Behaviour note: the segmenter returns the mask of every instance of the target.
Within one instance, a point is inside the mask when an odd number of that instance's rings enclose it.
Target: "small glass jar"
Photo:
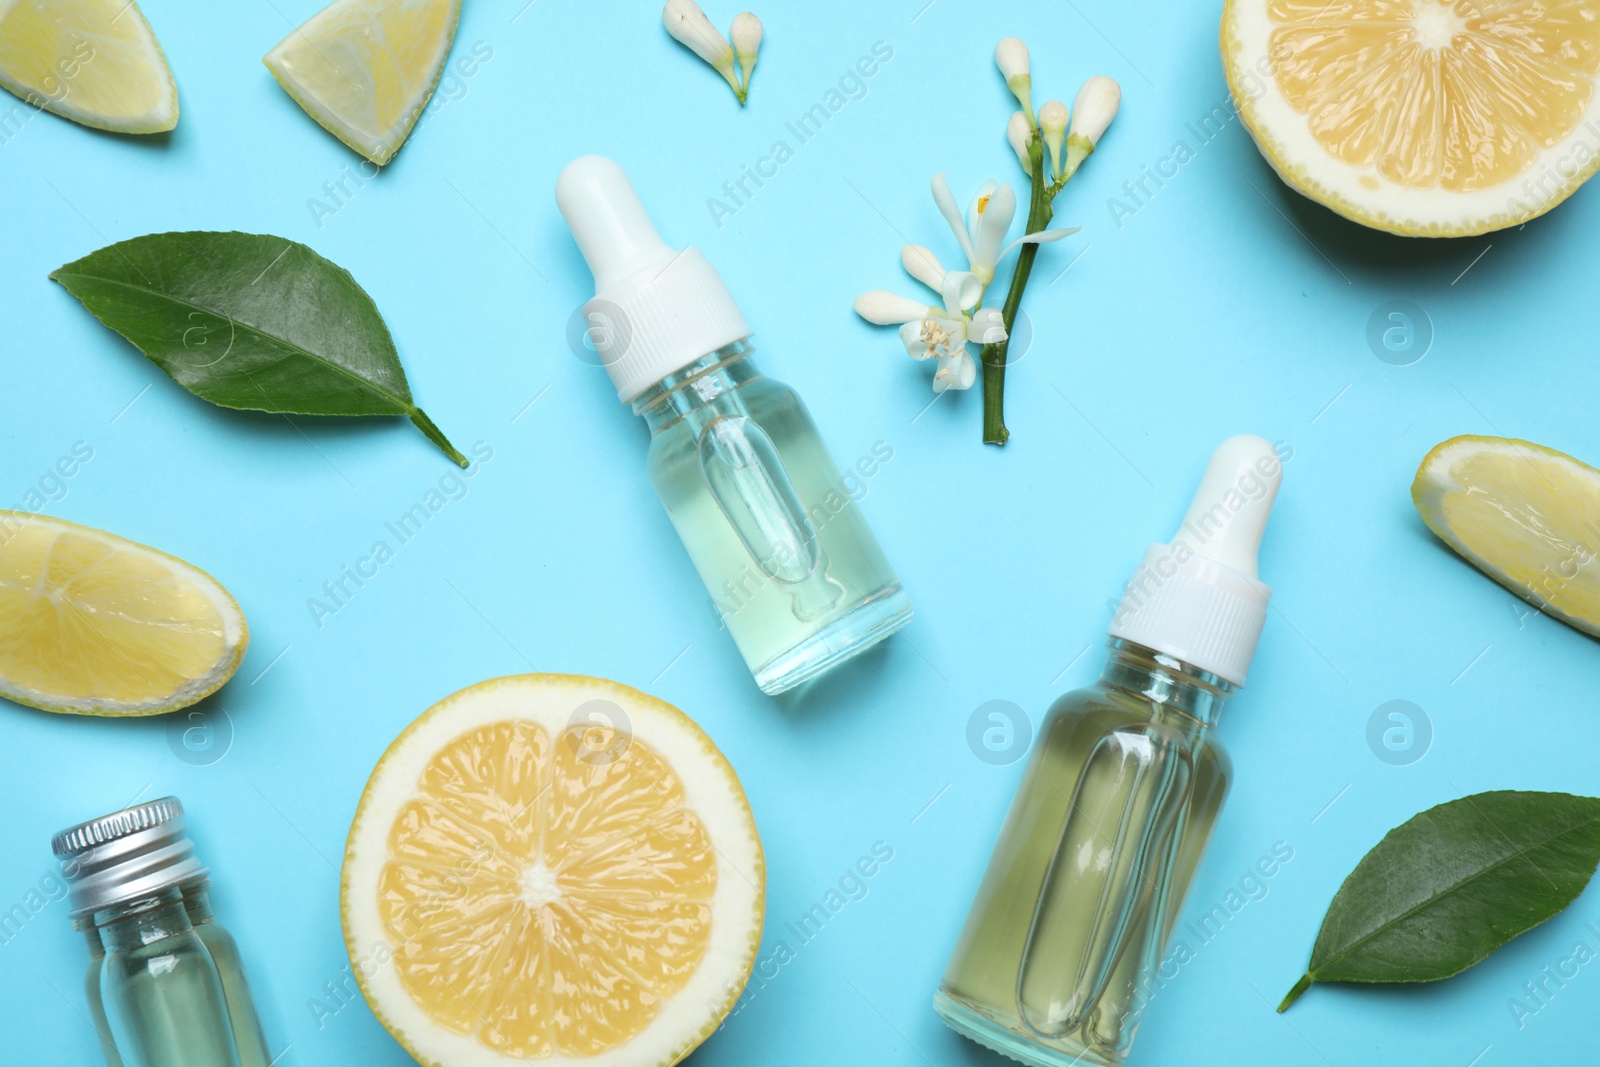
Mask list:
[[[670,517],[759,687],[769,695],[783,692],[876,644],[910,622],[913,608],[865,520],[859,502],[866,484],[862,470],[846,479],[832,460],[802,400],[788,387],[762,374],[754,363],[752,345],[743,341],[727,345],[666,376],[633,399],[633,409],[651,428],[648,472]],[[881,454],[862,458],[872,471],[893,453]]]
[[[270,1061],[233,938],[214,918],[210,905],[208,873],[195,856],[180,801],[172,796],[93,819],[58,833],[51,843],[69,886],[74,927],[87,937],[90,963],[84,990],[108,1067],[270,1067]]]
[[[171,886],[160,892],[95,911],[94,920],[105,948],[100,989],[113,1038],[126,1067],[241,1067],[219,974],[210,953],[190,923],[179,887]]]

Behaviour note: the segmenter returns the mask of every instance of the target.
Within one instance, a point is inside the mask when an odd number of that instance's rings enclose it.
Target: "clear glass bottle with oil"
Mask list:
[[[746,324],[714,269],[697,249],[672,250],[660,239],[622,170],[610,159],[588,155],[568,164],[558,181],[557,200],[595,277],[596,297],[583,308],[591,339],[624,402],[648,422],[652,436],[648,467],[652,482],[729,631],[762,691],[773,694],[784,692],[881,641],[910,621],[913,608],[866,522],[858,501],[861,479],[840,474],[799,396],[757,370]],[[864,456],[860,464],[876,466],[886,455]]]
[[[185,883],[181,888],[184,907],[192,927],[212,958],[218,972],[240,1061],[240,1067],[271,1067],[272,1060],[255,1006],[237,943],[230,931],[216,917],[210,902],[210,881],[207,876]]]
[[[74,929],[85,934],[90,963],[84,981],[84,990],[90,1013],[90,1021],[97,1034],[103,1057],[108,1067],[124,1067],[112,1037],[101,993],[100,981],[105,949],[98,929],[95,925],[92,916],[83,916],[74,920]]]
[[[1112,622],[1109,661],[1096,685],[1061,697],[1049,710],[975,900],[935,998],[935,1010],[952,1028],[1023,1063],[1044,1067],[1121,1064],[1152,994],[1165,945],[1227,792],[1232,764],[1214,735],[1222,705],[1245,679],[1272,592],[1256,578],[1256,553],[1281,477],[1281,461],[1270,443],[1243,435],[1227,440],[1216,452],[1176,539],[1150,547]]]
[[[233,938],[210,911],[208,873],[195,856],[180,801],[167,797],[112,813],[59,832],[51,844],[69,884],[74,926],[90,940],[85,992],[107,1067],[268,1067],[270,1059]]]

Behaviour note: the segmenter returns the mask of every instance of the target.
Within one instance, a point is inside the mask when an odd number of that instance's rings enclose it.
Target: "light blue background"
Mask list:
[[[1097,672],[1108,606],[1149,542],[1171,534],[1214,444],[1253,431],[1293,448],[1261,568],[1278,592],[1252,676],[1221,725],[1238,777],[1190,902],[1208,909],[1280,840],[1295,856],[1157,998],[1134,1053],[1134,1064],[1527,1064],[1591,1056],[1600,965],[1587,966],[1519,1029],[1507,1002],[1581,941],[1600,949],[1596,893],[1460,978],[1411,991],[1318,988],[1284,1017],[1271,1008],[1302,970],[1322,914],[1345,873],[1392,826],[1431,804],[1492,787],[1596,792],[1595,643],[1519,604],[1447,551],[1421,524],[1407,497],[1415,467],[1431,445],[1458,433],[1520,435],[1596,461],[1593,240],[1600,200],[1589,190],[1520,230],[1453,242],[1406,242],[1349,225],[1282,187],[1236,120],[1205,145],[1189,127],[1228,102],[1216,47],[1217,5],[926,1],[773,3],[749,109],[661,30],[656,3],[470,0],[455,49],[486,41],[494,56],[419,128],[393,164],[318,227],[306,202],[359,160],[298,110],[258,62],[318,0],[146,0],[181,89],[183,119],[167,142],[107,136],[40,114],[0,149],[5,216],[0,271],[0,507],[18,501],[79,440],[95,451],[48,511],[179,553],[224,580],[247,611],[254,640],[238,677],[202,710],[235,731],[224,759],[192,766],[168,744],[183,722],[71,719],[5,706],[0,909],[22,902],[48,869],[51,831],[142,797],[182,796],[284,1065],[408,1063],[360,1001],[317,1023],[308,1002],[345,975],[336,892],[345,832],[369,770],[395,733],[439,697],[482,678],[534,669],[603,674],[661,695],[699,719],[740,771],[767,846],[769,923],[763,953],[877,841],[895,850],[881,874],[696,1055],[695,1064],[997,1064],[1000,1060],[941,1027],[928,1004],[1021,770],[977,760],[964,740],[968,716],[986,700],[1011,699],[1033,714]],[[586,151],[623,161],[670,242],[703,246],[753,323],[764,369],[801,391],[843,463],[886,441],[895,455],[870,482],[865,508],[919,608],[905,634],[801,694],[762,698],[725,637],[643,474],[646,433],[563,337],[591,281],[552,203],[556,173]],[[336,616],[315,625],[306,601],[454,468],[403,422],[286,420],[224,412],[192,399],[45,278],[50,270],[112,241],[172,229],[235,229],[293,237],[351,270],[388,318],[419,401],[460,447],[487,441],[495,458]],[[1010,447],[980,446],[978,392],[928,403],[930,370],[850,310],[864,289],[916,290],[897,265],[905,239],[960,258],[927,192],[942,168],[963,201],[985,177],[1021,178],[1001,132],[1012,105],[990,62],[995,39],[1011,32],[1032,46],[1037,99],[1071,98],[1086,75],[1110,73],[1126,91],[1118,123],[1058,204],[1057,221],[1084,231],[1042,253],[1026,305],[1036,336],[1009,380]],[[83,951],[61,903],[49,903],[0,949],[6,1063],[93,1063],[98,1052],[80,1012]],[[1365,338],[1374,309],[1397,298],[1421,305],[1435,335],[1426,358],[1403,368],[1376,359]],[[1367,747],[1368,716],[1391,698],[1419,704],[1436,735],[1420,762],[1392,767]],[[895,55],[808,145],[785,128],[879,40]],[[783,137],[796,156],[719,229],[706,202]],[[1183,139],[1195,157],[1118,225],[1107,201]],[[717,0],[709,12],[724,27],[738,9]]]

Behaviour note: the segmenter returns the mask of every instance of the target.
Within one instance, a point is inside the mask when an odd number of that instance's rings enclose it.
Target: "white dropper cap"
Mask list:
[[[1181,527],[1169,544],[1152,544],[1129,584],[1107,633],[1176,658],[1242,687],[1266,618],[1271,589],[1258,580],[1257,560],[1259,545],[1281,481],[1282,463],[1270,442],[1251,434],[1226,439],[1215,451]]]
[[[559,175],[556,193],[558,204],[594,277],[596,294],[582,309],[589,337],[625,403],[659,380],[722,347],[752,334],[719,275],[697,248],[675,251],[662,240],[627,176],[615,161],[596,154],[573,159]]]

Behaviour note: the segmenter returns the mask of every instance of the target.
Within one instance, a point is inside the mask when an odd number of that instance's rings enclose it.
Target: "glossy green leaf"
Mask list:
[[[1317,937],[1308,969],[1277,1009],[1282,1012],[1315,981],[1380,982],[1426,982],[1450,977],[1477,963],[1506,942],[1560,912],[1580,894],[1600,863],[1600,799],[1561,793],[1500,791],[1470,795],[1426,810],[1390,832],[1361,861],[1336,893]]]
[[[143,236],[105,247],[50,274],[102,322],[126,338],[188,391],[219,406],[289,415],[405,415],[460,467],[468,463],[413,401],[393,340],[373,301],[348,273],[304,245],[278,237],[230,232],[175,232]]]

